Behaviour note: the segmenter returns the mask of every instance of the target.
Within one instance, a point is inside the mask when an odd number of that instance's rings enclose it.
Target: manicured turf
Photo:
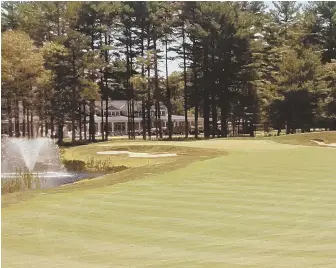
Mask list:
[[[182,146],[227,150],[228,154],[217,155],[213,158],[181,166],[169,172],[161,173],[153,169],[153,174],[143,173],[140,179],[109,186],[109,177],[103,178],[98,182],[83,183],[83,187],[73,186],[38,194],[34,198],[3,208],[2,213],[2,267],[184,267],[335,267],[336,259],[336,149],[287,145],[261,140],[214,140],[206,141],[173,143]],[[128,170],[115,176],[131,175],[132,171]],[[137,142],[138,145],[149,144],[171,144]],[[122,146],[129,143],[124,142],[117,145]]]

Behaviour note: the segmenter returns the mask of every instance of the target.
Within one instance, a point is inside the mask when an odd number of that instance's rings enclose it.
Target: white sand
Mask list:
[[[333,143],[327,144],[324,142],[315,140],[311,140],[311,141],[316,143],[321,146],[336,147],[336,143]]]
[[[104,155],[115,155],[126,154],[130,157],[135,158],[153,158],[164,157],[168,157],[177,156],[177,154],[166,153],[160,154],[159,154],[139,153],[126,151],[105,151],[101,152],[97,152],[97,154]]]

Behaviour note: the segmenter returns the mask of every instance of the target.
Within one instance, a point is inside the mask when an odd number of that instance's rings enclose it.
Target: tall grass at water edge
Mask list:
[[[110,158],[106,159],[98,159],[94,157],[89,157],[86,161],[78,160],[72,159],[74,160],[69,160],[63,159],[63,163],[65,168],[69,171],[78,172],[98,172],[96,171],[103,172],[116,172],[121,171],[125,169],[127,169],[127,167],[123,165],[121,166],[115,166]]]
[[[1,192],[2,194],[7,193],[11,193],[16,192],[21,190],[32,189],[40,189],[43,181],[43,178],[39,177],[38,174],[36,174],[32,173],[34,172],[17,169],[13,176],[9,177],[2,177],[1,180]]]

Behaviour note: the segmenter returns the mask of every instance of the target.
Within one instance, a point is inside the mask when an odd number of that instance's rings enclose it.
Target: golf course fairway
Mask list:
[[[2,267],[11,268],[22,267],[47,268],[66,267],[73,268],[172,267],[176,268],[221,267],[272,267],[319,268],[336,267],[336,149],[311,146],[284,144],[268,140],[212,140],[185,142],[131,142],[135,144],[155,146],[165,144],[190,148],[201,148],[209,150],[222,150],[223,154],[196,160],[170,170],[168,161],[164,172],[156,172],[165,159],[152,166],[153,172],[139,173],[142,167],[138,167],[137,179],[130,178],[122,183],[113,184],[105,183],[109,180],[108,176],[100,179],[101,183],[92,188],[89,181],[76,185],[61,187],[57,190],[42,191],[31,197],[3,206],[2,211]],[[103,143],[94,145],[97,152],[104,147]],[[132,171],[128,170],[120,173],[131,177]],[[14,196],[3,196],[3,204]],[[117,141],[121,145],[128,145],[127,141]]]

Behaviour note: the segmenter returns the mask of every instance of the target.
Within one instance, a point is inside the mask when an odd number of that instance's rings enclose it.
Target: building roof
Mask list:
[[[127,113],[128,109],[127,105],[128,101],[126,100],[109,100],[108,104],[109,110],[119,110],[125,113]],[[142,106],[142,102],[140,101],[134,101],[134,105],[135,111],[141,111]],[[101,109],[101,101],[96,101],[95,103],[96,109]],[[167,110],[166,106],[161,102],[160,105],[161,110]],[[152,105],[150,110],[154,110],[156,106]],[[103,101],[103,109],[105,109],[105,101]]]
[[[108,117],[108,122],[126,122],[128,121],[128,117],[126,116],[111,116],[113,117]],[[95,123],[100,123],[101,121],[101,116],[96,116],[94,117]],[[137,122],[141,122],[142,119],[140,118],[136,118],[135,116],[134,121]],[[104,123],[105,121],[105,116],[104,118]]]
[[[108,102],[112,105],[110,106],[112,106],[119,110],[123,111],[127,111],[127,100],[113,100]]]

